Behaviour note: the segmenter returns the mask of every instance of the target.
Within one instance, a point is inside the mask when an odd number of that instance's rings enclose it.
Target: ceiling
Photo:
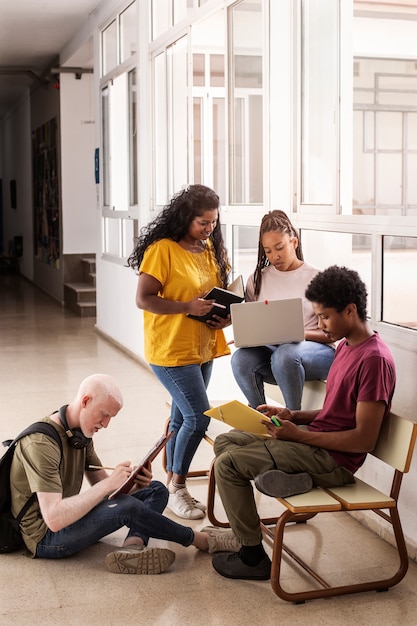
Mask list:
[[[90,13],[100,4],[100,0],[0,0],[0,119],[15,102],[21,98],[27,89],[39,85],[42,79],[52,83],[54,77],[48,71],[52,66],[57,67],[59,54],[72,39],[88,19]],[[71,61],[71,65],[78,67],[92,64],[91,53],[92,46],[85,44]]]

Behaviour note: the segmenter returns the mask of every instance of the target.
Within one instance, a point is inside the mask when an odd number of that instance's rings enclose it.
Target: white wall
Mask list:
[[[132,269],[101,258],[99,253],[96,260],[97,278],[97,328],[104,334],[110,337],[140,358],[144,359],[143,346],[143,331],[142,312],[137,309],[135,302],[137,279],[136,273]]]
[[[60,78],[61,136],[61,170],[62,192],[62,230],[63,234],[62,249],[63,254],[79,254],[95,252],[97,221],[97,211],[96,188],[94,176],[94,168],[95,128],[93,86],[92,74],[83,74],[81,79],[77,79],[73,73],[61,73]]]

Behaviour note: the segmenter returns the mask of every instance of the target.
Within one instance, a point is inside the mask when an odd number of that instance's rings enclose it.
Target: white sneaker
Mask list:
[[[181,518],[188,519],[199,519],[205,517],[205,512],[195,505],[195,499],[191,496],[186,488],[182,488],[171,494],[170,492],[167,506],[174,514]]]
[[[201,532],[204,532],[208,534],[209,553],[222,552],[238,552],[242,546],[242,545],[238,538],[236,537],[231,529],[223,528],[219,528],[211,526],[208,526],[201,529]]]
[[[199,501],[192,496],[190,495],[191,498],[193,503],[194,507],[199,509],[205,513],[207,508],[205,504]]]

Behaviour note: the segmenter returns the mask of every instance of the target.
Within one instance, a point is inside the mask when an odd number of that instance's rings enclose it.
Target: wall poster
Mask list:
[[[32,132],[32,141],[34,212],[34,254],[37,259],[58,269],[60,262],[60,213],[59,209],[60,199],[60,184],[58,170],[57,119],[53,118]]]

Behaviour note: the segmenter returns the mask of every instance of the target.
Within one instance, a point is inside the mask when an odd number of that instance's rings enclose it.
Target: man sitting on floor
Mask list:
[[[270,419],[262,421],[271,437],[267,439],[248,433],[235,430],[218,436],[215,441],[215,475],[218,489],[232,530],[242,544],[240,551],[233,553],[222,552],[213,556],[213,566],[218,573],[228,578],[265,580],[270,578],[271,562],[263,547],[260,521],[256,508],[251,480],[261,492],[274,497],[285,497],[309,491],[313,486],[331,487],[354,482],[353,475],[363,463],[368,452],[374,449],[382,423],[389,413],[395,385],[395,365],[389,349],[376,332],[372,330],[366,319],[366,288],[357,273],[344,267],[332,266],[319,274],[312,280],[305,293],[319,320],[319,326],[332,342],[343,339],[337,347],[334,361],[329,371],[323,408],[315,411],[291,410],[265,405],[256,407]],[[278,427],[270,420],[274,415],[278,420]]]
[[[105,561],[108,569],[114,573],[158,574],[167,569],[175,559],[175,553],[169,549],[147,546],[150,537],[165,540],[211,552],[218,550],[237,550],[240,545],[230,531],[207,527],[199,531],[177,523],[162,514],[168,502],[168,490],[163,484],[152,479],[150,464],[139,473],[129,494],[121,494],[110,500],[108,496],[122,485],[133,470],[129,461],[120,462],[109,476],[94,449],[93,437],[101,428],[106,428],[121,409],[123,402],[120,389],[112,377],[102,374],[93,374],[82,381],[73,400],[43,420],[56,429],[62,441],[62,460],[58,444],[45,434],[36,433],[23,437],[17,444],[12,463],[10,478],[12,501],[12,513],[16,516],[34,492],[37,498],[22,517],[21,532],[30,556],[48,559],[61,559],[72,555],[94,544],[107,535],[123,527],[128,527],[123,546],[109,553]],[[84,475],[91,485],[81,492]]]

